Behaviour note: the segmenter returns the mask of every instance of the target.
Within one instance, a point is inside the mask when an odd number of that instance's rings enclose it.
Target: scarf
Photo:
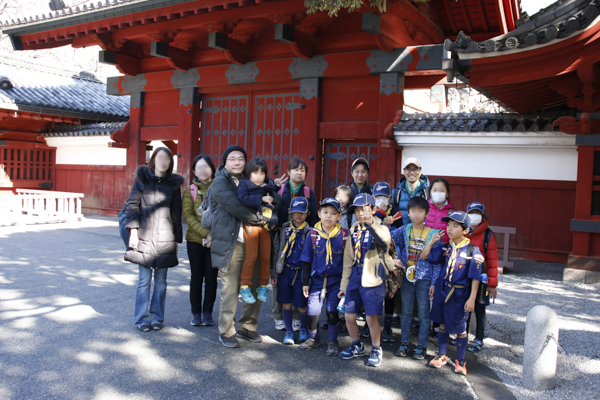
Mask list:
[[[300,184],[295,190],[291,183],[289,183],[290,192],[292,195],[292,197],[297,197],[297,195],[299,192],[299,191],[303,185],[304,184]]]
[[[367,228],[366,226],[361,223],[362,224],[358,224],[356,228],[355,233],[357,233],[356,241],[354,245],[354,259],[353,261],[355,265],[360,261],[361,255],[361,251],[362,247],[361,245],[364,232],[366,232]]]
[[[291,256],[293,248],[295,244],[296,239],[299,232],[303,231],[307,225],[306,221],[305,223],[304,221],[300,227],[296,227],[293,223],[293,222],[288,226],[291,228],[292,232],[290,236],[286,242],[286,244],[283,250],[280,258],[288,257]]]
[[[449,277],[449,282],[452,282],[453,273],[456,269],[456,264],[459,252],[459,249],[469,244],[470,244],[470,239],[466,238],[462,238],[464,239],[457,245],[452,241],[450,241],[451,247],[451,253],[450,258],[448,261],[448,267],[447,267],[445,279]]]
[[[326,259],[326,264],[329,264],[333,262],[333,252],[330,238],[331,239],[337,237],[341,232],[341,226],[337,222],[332,231],[328,235],[322,228],[322,223],[319,221],[313,229],[320,237],[326,240],[326,252],[327,250]]]

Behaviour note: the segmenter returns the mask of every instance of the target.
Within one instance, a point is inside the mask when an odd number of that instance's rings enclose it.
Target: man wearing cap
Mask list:
[[[409,200],[414,196],[420,196],[427,200],[429,197],[429,192],[430,182],[426,175],[422,174],[421,161],[413,157],[406,160],[404,164],[404,177],[401,178],[396,188],[392,193],[392,205],[398,207],[402,213],[403,219],[403,223],[406,224],[410,222],[410,220],[407,214],[407,205]]]
[[[372,194],[372,188],[368,184],[369,170],[369,166],[368,161],[364,158],[358,158],[352,163],[351,170],[353,179],[350,181],[349,185],[352,191],[354,198],[360,193]]]
[[[242,309],[242,314],[238,322],[239,328],[236,333],[234,319],[238,304],[238,295],[241,271],[245,256],[245,248],[242,224],[257,225],[263,224],[261,219],[254,210],[244,206],[240,201],[236,193],[238,184],[244,177],[243,173],[246,162],[246,153],[244,149],[238,146],[233,145],[226,148],[222,158],[223,165],[219,166],[210,189],[214,214],[211,232],[211,254],[212,266],[220,269],[222,288],[220,301],[219,322],[219,341],[226,347],[239,347],[239,343],[236,337],[253,342],[262,342],[262,337],[256,333],[258,315],[261,303],[243,304]],[[259,267],[254,267],[255,273],[252,278],[252,290],[256,297]]]

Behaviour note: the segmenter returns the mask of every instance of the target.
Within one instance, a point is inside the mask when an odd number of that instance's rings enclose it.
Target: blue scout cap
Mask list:
[[[476,210],[480,211],[485,217],[485,206],[481,203],[477,202],[473,202],[469,204],[466,211],[468,213],[472,211]]]
[[[292,200],[290,207],[290,213],[297,212],[303,213],[307,213],[308,211],[308,202],[306,198],[302,197],[297,197]]]
[[[456,211],[451,214],[448,216],[440,218],[443,222],[447,222],[451,220],[453,220],[460,223],[464,223],[467,227],[468,228],[470,228],[471,224],[471,222],[470,218],[466,212],[460,211]]]
[[[351,206],[349,208],[349,212],[354,212],[354,208],[357,207],[361,207],[366,205],[370,205],[374,207],[376,206],[375,200],[373,196],[369,194],[365,193],[360,193],[355,197],[353,202]]]
[[[390,185],[386,182],[380,182],[376,183],[373,189],[373,195],[374,197],[381,196],[391,197],[391,189]]]
[[[341,204],[337,199],[333,198],[327,198],[323,200],[320,206],[320,209],[327,205],[328,205],[332,206],[336,208],[338,212],[341,212]]]

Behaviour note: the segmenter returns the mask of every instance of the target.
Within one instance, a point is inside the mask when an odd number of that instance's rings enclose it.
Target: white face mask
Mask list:
[[[389,203],[389,198],[388,198],[385,196],[378,196],[376,197],[375,198],[376,206],[377,208],[381,208],[383,209],[387,207]]]
[[[482,215],[476,214],[469,214],[469,217],[472,225],[479,225],[482,221]]]
[[[431,194],[431,198],[434,203],[437,204],[444,202],[446,199],[446,193],[440,192],[434,192],[432,193]]]

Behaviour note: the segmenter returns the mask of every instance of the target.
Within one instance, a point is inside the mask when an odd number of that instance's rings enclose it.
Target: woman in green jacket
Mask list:
[[[216,298],[218,269],[212,268],[210,248],[211,244],[211,238],[209,232],[201,224],[201,216],[198,211],[205,197],[215,175],[215,168],[209,156],[205,155],[199,155],[192,161],[192,170],[195,175],[191,186],[185,189],[182,201],[183,213],[188,225],[186,233],[187,249],[191,271],[190,290],[190,300],[192,312],[191,324],[195,326],[211,326],[215,324],[212,316],[213,306]],[[205,286],[204,301],[202,303],[203,282]]]

